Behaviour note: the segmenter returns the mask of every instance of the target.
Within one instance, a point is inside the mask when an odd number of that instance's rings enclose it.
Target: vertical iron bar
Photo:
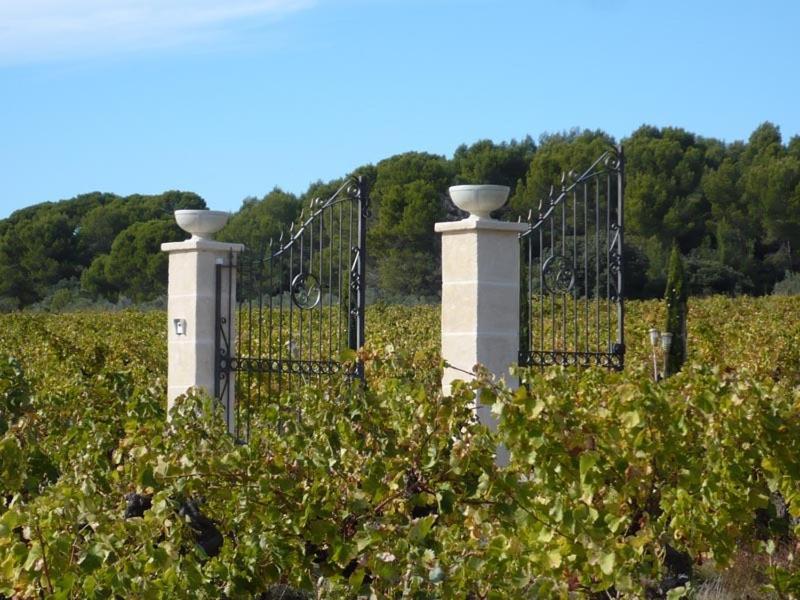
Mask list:
[[[601,352],[600,304],[600,281],[599,277],[600,273],[600,250],[599,246],[600,240],[600,183],[599,179],[595,179],[595,257],[596,267],[595,290],[594,300],[596,311],[596,351]]]
[[[610,352],[611,348],[611,304],[610,281],[611,274],[610,265],[610,250],[609,243],[611,239],[611,177],[608,173],[606,176],[606,198],[607,202],[606,211],[606,238],[605,242],[606,270],[606,280],[607,285],[606,298],[607,326],[607,340],[606,353]]]
[[[329,250],[328,255],[329,259],[328,272],[328,293],[329,297],[328,312],[328,351],[329,361],[333,356],[333,305],[333,272],[332,267],[333,261],[334,241],[333,237],[334,229],[334,208],[328,208],[329,216],[329,241],[328,246]]]
[[[544,311],[546,298],[544,284],[544,226],[540,220],[539,225],[539,299],[540,310],[539,327],[540,332],[539,339],[539,350],[545,352],[545,344],[544,329],[545,315]],[[543,368],[544,365],[544,356],[540,353],[540,363]]]
[[[353,312],[354,308],[353,299],[353,277],[352,262],[354,258],[353,235],[353,206],[354,202],[352,198],[348,200],[348,215],[349,219],[348,232],[348,255],[350,259],[347,266],[348,273],[347,290],[347,328],[348,348],[352,348],[355,344],[353,338],[355,331],[355,327],[353,321]]]
[[[289,296],[288,300],[289,310],[289,337],[288,342],[289,348],[287,348],[288,356],[287,366],[289,367],[286,380],[287,388],[291,392],[292,386],[292,379],[291,375],[294,358],[292,348],[294,344],[293,339],[294,319],[293,321],[294,305],[292,294],[292,284],[294,277],[294,237],[290,231],[289,244],[289,273],[288,284]],[[301,252],[302,250],[302,242],[301,244]]]
[[[617,213],[618,235],[617,247],[619,260],[617,279],[618,283],[617,288],[618,292],[618,327],[617,338],[623,352],[625,347],[624,332],[624,319],[625,315],[624,308],[624,255],[623,257],[624,235],[624,155],[622,145],[618,146],[619,171],[617,175]]]
[[[301,259],[301,272],[310,275],[312,267],[314,266],[314,228],[313,219],[314,215],[313,210],[308,220],[309,241],[308,262],[308,267],[306,268]],[[313,358],[313,333],[314,329],[313,324],[313,310],[298,310],[302,322],[306,312],[308,315],[308,357],[309,365]],[[305,227],[302,232],[305,234]],[[306,285],[306,292],[309,290]],[[300,356],[302,360],[302,352]]]
[[[533,282],[532,274],[533,262],[533,233],[531,230],[531,223],[529,217],[528,224],[529,229],[526,237],[527,249],[528,247],[527,265],[528,275],[526,303],[527,309],[527,344],[526,351],[529,355],[534,349],[533,342],[534,337],[533,332],[532,282]]]
[[[359,210],[358,219],[359,230],[358,235],[358,242],[359,248],[358,261],[357,327],[357,348],[361,348],[365,341],[365,319],[366,297],[366,224],[368,205],[368,193],[366,187],[366,181],[363,176],[359,176],[358,183],[358,206]],[[363,383],[364,377],[363,366],[359,360],[357,364],[358,375]]]
[[[284,312],[283,308],[284,300],[284,295],[283,274],[285,267],[285,258],[283,242],[283,233],[279,240],[279,258],[277,279],[278,281],[279,303],[279,308],[278,319],[279,323],[278,330],[278,346],[277,350],[278,358],[278,394],[280,397],[283,387],[283,379],[284,365],[283,361],[284,333]]]
[[[272,394],[273,364],[274,349],[273,342],[273,295],[272,291],[273,277],[273,265],[274,261],[273,250],[273,240],[270,238],[268,250],[269,254],[268,267],[269,269],[267,283],[268,284],[267,291],[269,295],[268,335],[268,352],[269,368],[267,378],[267,392],[269,398]]]
[[[229,252],[228,265],[232,272],[230,279],[236,291],[232,287],[230,291],[231,295],[231,299],[230,303],[233,308],[238,314],[238,320],[241,321],[241,309],[244,299],[245,290],[243,273],[239,268],[238,260],[231,250]],[[249,425],[249,417],[253,403],[252,394],[252,389],[248,389],[246,402],[236,403],[236,439],[249,441],[250,432]],[[241,345],[237,340],[241,340],[241,328],[236,328],[237,345],[241,348]],[[242,414],[244,414],[245,420],[244,426],[242,426]],[[230,335],[233,342],[234,332],[232,329]],[[237,357],[243,353],[240,349],[237,353]],[[238,295],[242,300],[236,299]],[[249,335],[253,335],[251,331]]]
[[[233,293],[233,282],[232,251],[229,251],[228,266],[228,289],[227,287],[228,301],[227,305],[228,313],[227,323],[228,325],[228,336],[229,350],[228,354],[229,366],[232,354],[241,354],[236,347],[237,345],[232,335],[234,330],[232,326],[234,305],[236,299]],[[232,406],[230,405],[231,393],[230,380],[228,383],[228,392],[226,398],[226,427],[230,427]],[[239,428],[239,424],[238,420],[239,414],[238,406],[233,420],[235,429],[234,435],[238,434]],[[239,319],[241,322],[241,311],[239,311]],[[239,326],[238,331],[242,330]]]
[[[573,269],[572,273],[573,279],[573,325],[574,329],[573,334],[574,343],[573,352],[578,353],[579,349],[578,333],[579,329],[578,322],[578,309],[577,288],[578,284],[577,269],[577,189],[573,188],[573,229],[572,233],[573,247]],[[577,364],[577,354],[575,356],[575,364]]]
[[[561,236],[561,252],[562,260],[566,261],[566,225],[567,217],[566,213],[567,195],[563,194],[561,205],[561,223],[562,227]],[[566,352],[568,348],[567,335],[567,292],[561,294],[562,308],[561,312],[562,328],[562,351]],[[562,363],[566,363],[566,355],[562,359]]]
[[[252,393],[253,387],[253,379],[255,375],[257,386],[259,383],[260,374],[253,367],[253,332],[253,291],[255,287],[256,272],[256,268],[250,269],[248,292],[248,354],[249,362],[248,375],[247,379],[248,383],[248,393]],[[245,417],[249,411],[245,408]],[[237,413],[241,413],[238,406],[237,407]]]
[[[556,310],[555,301],[555,290],[547,290],[551,300],[551,347],[550,349],[555,360],[556,342],[556,325],[555,314]],[[550,254],[549,256],[550,260],[554,260],[555,254],[555,217],[556,213],[554,209],[550,217]]]
[[[279,293],[278,300],[279,306],[278,319],[279,323],[278,332],[278,345],[277,349],[278,359],[278,395],[280,395],[283,389],[283,384],[284,362],[283,358],[284,338],[284,310],[283,306],[284,302],[284,271],[286,270],[283,240],[283,234],[279,241],[279,259],[277,272],[278,292]]]
[[[317,305],[319,322],[318,341],[319,352],[318,357],[319,362],[323,360],[323,314],[324,310],[323,291],[324,276],[323,275],[323,241],[324,229],[323,229],[325,213],[321,210],[317,217],[320,223],[318,256],[319,258],[319,274],[318,278],[319,284],[319,304]],[[322,373],[320,372],[320,381],[322,378]]]
[[[518,248],[520,268],[519,273],[519,283],[520,287],[519,296],[519,309],[518,348],[518,363],[521,367],[522,362],[520,359],[525,351],[527,339],[526,330],[526,318],[525,303],[524,299],[526,290],[525,289],[526,280],[525,269],[525,238],[520,234],[518,238]]]
[[[342,341],[342,308],[343,304],[342,285],[342,270],[343,226],[342,204],[340,201],[338,208],[338,248],[339,252],[338,261],[338,295],[337,299],[338,313],[337,348],[340,352],[343,348]]]
[[[221,286],[221,273],[222,265],[216,263],[215,268],[215,355],[214,370],[215,376],[214,393],[214,397],[221,405],[222,401],[221,395],[222,391],[221,379],[222,375],[222,369],[221,360],[222,356],[221,349],[221,336],[220,334],[222,325]],[[225,357],[229,360],[231,358]]]
[[[262,369],[264,357],[263,347],[264,303],[263,301],[264,287],[263,259],[265,255],[265,245],[262,239],[259,257],[260,257],[258,279],[258,344],[258,356],[259,374],[257,384],[257,406],[262,407],[262,390],[264,382],[264,378],[269,376]],[[247,422],[248,432],[250,429],[250,422],[252,410],[247,412]]]
[[[587,354],[587,363],[588,365],[589,339],[589,291],[588,268],[589,237],[588,218],[588,193],[589,181],[583,186],[584,222],[583,236],[584,244],[584,284],[583,288],[584,298],[585,337],[584,344],[585,350]]]

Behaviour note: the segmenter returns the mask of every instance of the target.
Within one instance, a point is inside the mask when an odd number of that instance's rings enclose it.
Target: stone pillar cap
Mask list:
[[[184,241],[163,243],[161,246],[161,250],[168,253],[173,252],[189,252],[193,251],[200,252],[206,251],[207,252],[229,252],[239,253],[243,251],[245,247],[244,244],[237,243],[221,242],[199,238],[197,239],[189,239]]]
[[[530,224],[526,223],[509,222],[492,219],[478,219],[470,217],[459,221],[441,222],[435,223],[435,231],[440,233],[457,231],[480,230],[509,231],[510,232],[522,233],[526,231],[530,228]]]

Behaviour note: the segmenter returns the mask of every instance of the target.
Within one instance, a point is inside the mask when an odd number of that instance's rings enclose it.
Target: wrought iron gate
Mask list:
[[[549,197],[540,202],[537,215],[529,214],[530,229],[520,235],[521,267],[520,366],[570,365],[585,366],[596,365],[618,370],[624,367],[623,224],[624,194],[624,155],[620,146],[605,151],[586,171],[563,174],[560,190],[551,189]]]
[[[366,223],[369,207],[368,190],[364,178],[350,178],[327,200],[314,200],[308,217],[259,249],[247,248],[237,260],[233,255],[227,265],[217,265],[216,381],[215,396],[229,414],[235,410],[235,430],[240,438],[248,438],[254,410],[295,386],[316,382],[335,376],[363,379],[363,365],[358,361],[342,363],[342,350],[355,350],[363,345],[366,278]],[[235,386],[235,408],[231,405]]]

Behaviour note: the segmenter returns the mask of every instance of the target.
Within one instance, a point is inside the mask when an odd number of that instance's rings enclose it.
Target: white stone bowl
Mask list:
[[[458,208],[470,213],[470,218],[478,220],[483,219],[489,219],[491,212],[500,208],[506,203],[510,190],[508,186],[485,184],[479,185],[466,185],[450,186],[449,191],[451,199]]]
[[[213,239],[210,237],[224,227],[229,217],[229,213],[222,211],[216,211],[197,209],[186,209],[184,210],[176,210],[174,213],[176,221],[180,228],[193,235],[191,239]]]

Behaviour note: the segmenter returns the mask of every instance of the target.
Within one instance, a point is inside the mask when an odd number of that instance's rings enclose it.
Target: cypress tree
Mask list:
[[[667,282],[665,296],[667,307],[667,316],[665,330],[673,334],[672,342],[667,360],[667,371],[665,375],[674,374],[680,370],[686,358],[686,325],[688,308],[687,303],[687,284],[683,260],[677,245],[673,244],[668,264]]]

